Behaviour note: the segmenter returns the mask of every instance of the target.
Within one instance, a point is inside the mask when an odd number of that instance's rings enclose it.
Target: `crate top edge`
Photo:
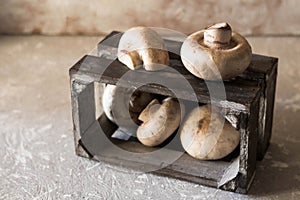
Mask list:
[[[115,84],[119,80],[118,76],[111,73],[113,72],[104,73],[106,65],[110,64],[111,60],[101,57],[85,55],[75,64],[70,68],[69,73],[71,78],[78,80],[80,80],[85,83],[88,82],[98,82],[111,84]],[[256,98],[261,91],[261,88],[257,85],[255,81],[248,81],[251,85],[239,85],[240,82],[235,83],[231,82],[225,82],[225,86],[226,92],[227,97],[223,103],[228,104],[228,102],[233,102],[236,107],[239,103],[243,108],[240,110],[247,110],[251,104]],[[194,83],[201,85],[197,87],[197,90],[200,91],[197,95],[204,103],[209,103],[209,93],[206,93],[204,81],[195,77]],[[129,69],[122,64],[118,60],[114,61],[112,66],[116,68],[120,68],[120,73]],[[192,75],[189,79],[194,79]],[[146,71],[142,73],[150,73]]]

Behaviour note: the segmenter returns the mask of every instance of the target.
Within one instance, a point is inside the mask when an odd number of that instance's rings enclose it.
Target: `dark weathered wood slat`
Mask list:
[[[76,73],[78,75],[89,76],[94,81],[98,81],[111,84],[116,84],[121,76],[129,71],[129,69],[117,60],[109,60],[103,57],[85,56],[71,68],[70,73],[72,74]],[[254,81],[248,81],[237,79],[234,81],[225,81],[224,83],[227,101],[238,103],[244,105],[249,105],[258,93],[260,89]],[[182,72],[184,77],[191,85],[200,102],[206,103],[210,102],[210,96],[205,81],[194,76],[186,71],[183,66],[179,66],[177,61],[173,66],[171,60],[171,65],[174,69]],[[178,83],[178,75],[173,73],[161,71],[155,74],[157,79],[164,79],[174,87],[169,89],[177,90],[178,98],[182,98],[188,100],[194,100],[191,91],[187,91],[186,88],[179,88],[184,86],[179,84]],[[175,96],[167,88],[150,85],[141,89],[148,92],[163,94],[161,95]],[[131,72],[141,79],[146,80],[151,73],[144,70],[136,70]],[[134,86],[141,83],[136,81],[128,82],[128,86]],[[212,81],[211,84],[215,84]]]

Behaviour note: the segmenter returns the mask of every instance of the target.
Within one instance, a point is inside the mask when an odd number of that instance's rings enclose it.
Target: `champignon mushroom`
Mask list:
[[[181,48],[181,58],[184,65],[191,73],[200,78],[209,80],[228,79],[235,77],[244,72],[251,62],[252,52],[250,45],[244,37],[237,33],[232,31],[230,25],[227,23],[217,23],[202,30],[194,33],[187,37]]]
[[[178,101],[173,98],[169,97],[164,100],[161,105],[157,99],[152,100],[149,104],[141,113],[139,117],[139,120],[143,121],[142,125],[138,127],[137,132],[137,137],[139,141],[143,144],[147,146],[156,146],[164,142],[179,126],[181,119],[180,105]]]
[[[211,113],[211,108],[208,104],[204,106],[196,107],[190,112],[183,124],[182,129],[180,135],[181,142],[183,147],[189,155],[195,158],[203,160],[213,160],[220,159],[226,156],[232,152],[236,148],[239,143],[240,139],[240,133],[225,119],[218,113]],[[219,130],[215,127],[223,127],[222,130]],[[223,126],[222,123],[225,122]]]
[[[114,85],[109,84],[105,87],[102,98],[102,103],[103,109],[107,117],[113,122],[121,126],[125,126],[131,124],[138,124],[139,120],[138,121],[138,116],[154,97],[154,95],[149,93],[139,91],[135,91],[131,96],[129,100],[129,105],[127,105],[128,99],[126,102],[127,95],[133,91],[127,88],[118,87]],[[132,123],[132,119],[133,121],[135,123]]]
[[[167,51],[163,40],[158,33],[150,28],[144,27],[135,27],[126,31],[122,36],[119,43],[118,50],[118,57],[119,61],[123,63],[132,70],[136,69],[143,65],[144,65],[145,70],[149,71],[153,71],[160,70],[166,67],[169,63],[169,56]]]

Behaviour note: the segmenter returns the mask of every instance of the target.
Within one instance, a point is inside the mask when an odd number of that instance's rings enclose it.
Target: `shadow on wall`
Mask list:
[[[131,27],[140,25],[169,28],[188,34],[199,30],[212,23],[223,21],[228,21],[236,31],[245,34],[300,34],[300,22],[299,1],[295,0],[280,1],[282,0],[266,1],[255,0],[251,1],[229,1],[207,0],[199,1],[161,0],[153,1],[147,0],[143,1],[129,0],[125,1],[113,0],[91,0],[87,2],[79,0],[2,0],[0,10],[0,33],[10,34],[96,34],[107,33],[113,30],[118,30],[123,31]]]

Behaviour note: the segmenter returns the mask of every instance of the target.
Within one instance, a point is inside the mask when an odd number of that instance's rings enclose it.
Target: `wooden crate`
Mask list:
[[[240,145],[234,152],[225,158],[217,161],[203,161],[194,159],[185,153],[177,160],[169,165],[163,162],[159,164],[161,169],[151,172],[158,174],[177,178],[205,185],[242,193],[247,192],[255,174],[256,160],[262,159],[268,146],[271,135],[272,121],[278,59],[254,54],[251,64],[245,73],[233,80],[224,82],[226,93],[226,101],[214,102],[218,106],[223,108],[225,116],[241,134]],[[117,126],[110,122],[103,113],[98,119],[95,112],[95,83],[102,83],[116,84],[121,76],[130,69],[115,59],[119,40],[121,35],[117,32],[113,32],[98,44],[98,56],[85,56],[70,69],[72,108],[76,153],[81,156],[122,166],[128,168],[145,171],[153,166],[153,162],[148,161],[154,157],[147,157],[147,152],[152,152],[158,148],[145,147],[136,140],[124,141],[110,137],[117,130]],[[211,102],[208,90],[204,81],[193,76],[183,67],[178,54],[170,53],[170,66],[180,72],[189,82],[194,89],[199,102],[205,104]],[[169,156],[173,156],[183,151],[177,134],[173,139],[175,146],[161,149],[157,163]],[[155,85],[145,85],[138,90],[169,96],[175,96],[169,89]],[[166,40],[167,48],[172,52],[179,52],[181,42],[172,40]],[[176,91],[177,97],[189,101],[195,100],[181,88],[171,88]],[[165,73],[160,73],[161,78],[168,79],[171,83],[176,81],[176,76]],[[140,71],[139,76],[147,78],[149,72]],[[128,82],[127,87],[134,87],[140,83]],[[134,154],[126,153],[118,148],[124,149],[129,152],[139,152]],[[115,145],[106,145],[110,143]]]

